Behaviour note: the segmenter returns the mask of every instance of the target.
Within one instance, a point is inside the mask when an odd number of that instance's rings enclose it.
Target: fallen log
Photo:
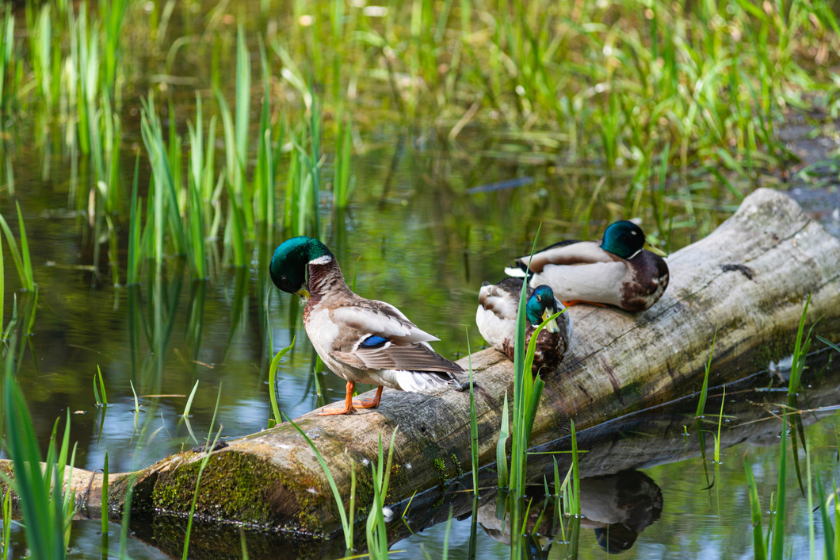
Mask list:
[[[789,353],[806,298],[812,294],[807,322],[820,318],[820,331],[830,337],[840,330],[840,242],[807,216],[793,200],[779,192],[761,188],[746,198],[739,210],[708,237],[668,257],[671,279],[667,293],[648,311],[633,315],[619,310],[581,306],[569,309],[575,323],[575,339],[560,368],[544,376],[546,386],[532,432],[532,445],[545,444],[569,434],[569,419],[574,419],[579,430],[698,390],[716,331],[712,381],[724,381],[719,376],[758,371]],[[357,476],[356,504],[360,512],[371,504],[370,463],[375,457],[380,434],[386,443],[398,427],[388,501],[393,504],[465,473],[470,463],[469,395],[451,390],[437,396],[387,391],[378,410],[347,416],[317,417],[316,410],[295,420],[320,449],[343,496],[349,496],[351,468]],[[338,528],[336,509],[326,478],[305,441],[289,423],[232,441],[228,447],[215,452],[202,476],[196,511],[199,518],[221,522],[236,522],[327,537]],[[185,452],[160,461],[139,473],[111,475],[111,509],[115,516],[122,508],[129,483],[135,487],[132,510],[184,516],[189,511],[202,453]],[[504,395],[512,392],[512,364],[500,352],[490,349],[471,355],[475,378],[481,389],[476,396],[481,466],[494,463]],[[101,501],[101,477],[76,470],[72,483],[82,506],[94,515]]]

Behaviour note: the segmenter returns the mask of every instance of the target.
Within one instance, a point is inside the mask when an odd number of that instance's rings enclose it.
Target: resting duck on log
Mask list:
[[[507,278],[496,284],[484,283],[479,292],[479,304],[476,315],[476,321],[479,331],[486,341],[513,360],[517,313],[523,282],[522,278]],[[562,313],[557,319],[551,320],[539,334],[536,342],[532,371],[535,376],[543,367],[553,370],[561,361],[572,339],[572,321],[567,313]],[[528,287],[526,308],[527,324],[525,341],[528,345],[534,333],[541,323],[560,311],[565,311],[566,307],[555,297],[551,288],[544,284],[533,289]]]
[[[554,244],[530,256],[525,256],[515,259],[514,266],[504,269],[509,276],[527,278],[532,288],[544,284],[550,286],[557,297],[568,307],[582,303],[613,306],[632,312],[640,312],[648,309],[658,301],[667,288],[669,280],[669,269],[663,258],[664,253],[646,243],[645,234],[639,226],[629,221],[618,221],[608,226],[600,242],[568,240]],[[646,245],[652,250],[645,250]]]

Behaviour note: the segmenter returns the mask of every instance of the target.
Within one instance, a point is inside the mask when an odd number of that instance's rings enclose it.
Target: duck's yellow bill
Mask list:
[[[669,255],[663,251],[654,246],[647,242],[645,244],[645,249],[646,249],[651,252],[662,257],[666,257]]]
[[[307,287],[301,287],[295,294],[297,295],[305,301],[309,299],[311,294],[310,293],[306,288]]]
[[[550,319],[550,321],[546,324],[545,328],[548,332],[552,333],[556,333],[560,330],[555,318],[552,318],[552,313],[547,309],[543,312],[542,318],[543,322]]]

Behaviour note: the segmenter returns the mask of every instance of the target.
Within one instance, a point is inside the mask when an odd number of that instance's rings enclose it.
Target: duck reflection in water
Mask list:
[[[579,527],[594,529],[597,544],[608,553],[615,554],[630,550],[641,532],[660,518],[663,506],[662,490],[648,475],[636,470],[627,470],[612,475],[584,478],[580,480],[581,509],[582,517]],[[533,558],[546,558],[555,538],[551,521],[555,515],[553,499],[546,500],[542,487],[532,486],[526,494],[526,499],[531,501],[526,530],[531,533],[542,513],[541,528],[548,531],[537,536],[542,549],[537,551],[533,539],[531,552]],[[510,515],[505,515],[504,528],[496,515],[496,503],[492,502],[479,507],[477,520],[488,536],[502,543],[510,544]]]

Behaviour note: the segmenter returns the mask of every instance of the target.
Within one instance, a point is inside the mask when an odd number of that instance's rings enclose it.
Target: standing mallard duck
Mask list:
[[[335,257],[326,246],[316,239],[302,236],[286,240],[275,250],[269,269],[272,280],[280,290],[298,295],[305,299],[304,326],[312,344],[323,361],[333,372],[347,381],[344,409],[324,411],[319,415],[350,414],[357,408],[376,408],[379,404],[383,388],[388,387],[398,390],[427,393],[439,391],[448,387],[461,388],[453,374],[464,373],[460,366],[434,352],[428,342],[439,340],[415,326],[396,308],[388,303],[362,298],[348,289]],[[353,403],[352,398],[356,382],[379,386],[375,398]]]
[[[523,279],[519,278],[507,278],[495,285],[484,282],[479,293],[479,304],[476,315],[476,322],[480,332],[486,341],[513,360],[517,312]],[[553,369],[560,363],[570,343],[572,334],[572,322],[567,312],[563,314],[559,318],[549,322],[540,333],[536,342],[532,373],[537,374],[542,366]],[[528,344],[537,327],[546,319],[565,308],[561,302],[557,301],[551,288],[546,285],[541,285],[533,289],[528,288],[526,305],[527,327],[524,341]]]
[[[557,297],[567,306],[583,303],[612,305],[631,312],[643,311],[651,307],[662,295],[668,286],[669,272],[666,262],[659,254],[644,249],[646,241],[644,233],[640,227],[629,221],[619,221],[608,226],[601,242],[587,242],[575,240],[564,241],[550,246],[534,254],[528,267],[529,256],[514,260],[514,266],[505,270],[508,275],[518,277],[528,276],[530,287],[545,284],[551,287]]]

